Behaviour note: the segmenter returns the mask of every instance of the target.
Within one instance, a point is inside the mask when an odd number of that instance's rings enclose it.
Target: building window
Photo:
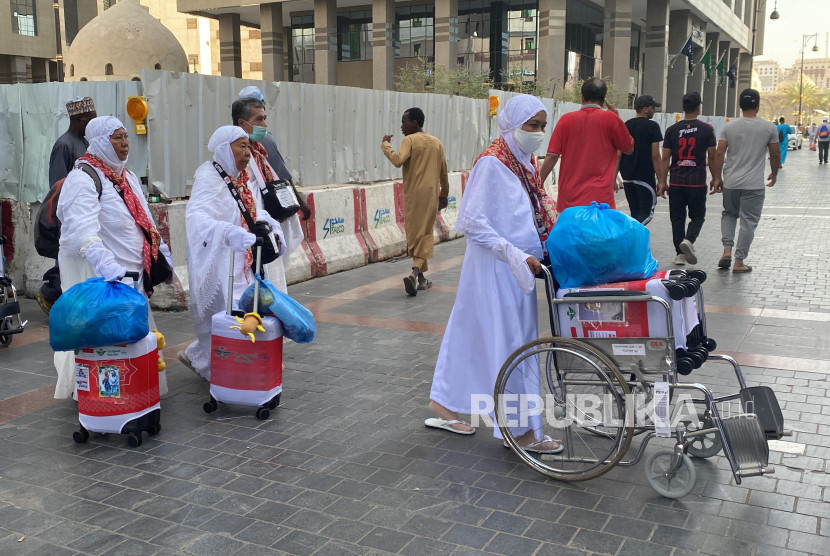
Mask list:
[[[314,83],[314,28],[313,15],[291,16],[291,48],[292,52],[291,65],[291,80],[297,82]]]
[[[534,3],[514,1],[510,5],[507,12],[507,72],[509,76],[509,81],[516,85],[536,82],[536,53],[535,48],[538,31],[537,26],[537,11]]]
[[[188,59],[190,71],[192,73],[198,73],[199,65],[199,55],[189,55]]]
[[[160,63],[156,63],[154,66],[154,69],[159,70],[163,69]]]
[[[11,0],[10,4],[12,17],[11,20],[12,32],[16,34],[27,36],[37,36],[36,13],[35,0]]]
[[[74,64],[71,64],[70,67],[70,77],[74,77]]]
[[[395,54],[396,58],[424,57],[430,60],[434,59],[434,3],[395,8],[395,24],[394,28],[395,46]]]
[[[261,40],[261,31],[258,29],[250,29],[248,35],[249,33],[249,40]]]
[[[103,8],[104,10],[108,9],[114,5],[115,5],[116,1],[117,0],[103,0]]]
[[[187,18],[187,28],[188,30],[193,29],[197,29],[198,27],[198,20],[195,18]]]
[[[250,62],[250,63],[249,67],[251,72],[262,72],[262,62]]]
[[[105,67],[105,75],[114,75],[113,66],[111,63],[107,63]]]
[[[368,60],[372,59],[372,15],[370,9],[361,11],[343,12],[338,13],[337,21],[338,60],[345,61]]]

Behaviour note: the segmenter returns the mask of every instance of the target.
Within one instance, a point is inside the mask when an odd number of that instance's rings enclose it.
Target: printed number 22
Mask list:
[[[678,158],[682,160],[688,160],[693,159],[692,153],[694,149],[696,141],[696,137],[683,137],[678,140],[679,147],[678,154]]]

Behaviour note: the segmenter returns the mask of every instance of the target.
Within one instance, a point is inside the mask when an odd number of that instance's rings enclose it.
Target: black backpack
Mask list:
[[[778,134],[779,142],[780,143],[784,143],[782,142],[788,141],[788,137],[783,128],[779,128]]]
[[[38,211],[34,228],[34,238],[36,250],[41,256],[53,259],[58,259],[59,243],[61,228],[61,223],[56,213],[60,194],[65,177],[57,182],[51,187]],[[102,183],[96,171],[89,164],[81,163],[76,167],[91,177],[95,185],[99,201],[102,194]]]

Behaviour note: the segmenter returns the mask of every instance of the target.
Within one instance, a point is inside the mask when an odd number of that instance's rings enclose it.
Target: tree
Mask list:
[[[802,112],[802,122],[812,118],[814,110],[819,109],[825,109],[827,105],[822,97],[824,96],[814,84],[809,82],[804,82],[802,88],[799,82],[795,82],[786,85],[781,92],[783,96],[782,101],[782,107],[790,110],[793,116],[798,119],[798,111],[800,105]]]
[[[463,68],[458,68],[454,70],[441,66],[436,67],[434,63],[425,58],[414,58],[398,71],[395,81],[397,91],[405,92],[431,93],[463,96],[473,98],[487,98],[490,90],[495,86],[489,74],[479,73],[472,73]]]
[[[629,108],[629,95],[624,91],[618,89],[610,78],[604,78],[607,88],[606,100],[618,108]],[[580,79],[574,82],[572,86],[567,86],[561,93],[556,95],[557,99],[568,102],[581,103],[581,89],[585,80]]]

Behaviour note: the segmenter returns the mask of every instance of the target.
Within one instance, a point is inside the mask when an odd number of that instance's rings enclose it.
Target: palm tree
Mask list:
[[[782,106],[786,108],[792,108],[792,113],[797,119],[799,107],[802,109],[802,121],[812,117],[814,109],[826,109],[827,105],[824,93],[819,90],[814,83],[805,81],[802,88],[799,82],[790,83],[785,86],[782,91],[783,95]]]

